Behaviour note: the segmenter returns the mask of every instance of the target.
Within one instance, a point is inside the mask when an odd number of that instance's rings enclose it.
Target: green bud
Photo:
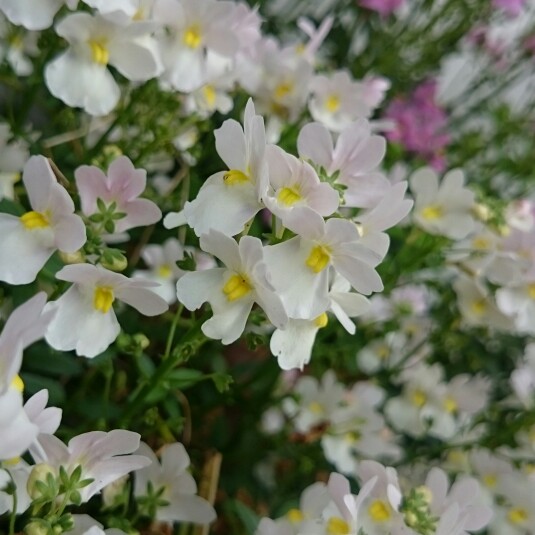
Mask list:
[[[42,520],[34,520],[28,524],[24,527],[24,531],[25,535],[49,535],[51,532],[51,527],[46,521]]]
[[[56,480],[56,472],[51,466],[45,463],[41,463],[34,466],[29,476],[27,483],[27,491],[30,497],[34,500],[44,497],[42,490],[44,485],[48,486],[50,479],[49,474]]]
[[[85,261],[85,256],[81,250],[71,253],[59,252],[59,255],[62,261],[66,264],[71,264],[84,263]]]
[[[150,345],[150,341],[146,335],[142,333],[137,333],[133,335],[132,339],[135,345],[138,347],[143,350],[147,348]]]
[[[112,257],[108,256],[102,258],[101,265],[105,268],[115,272],[120,272],[125,270],[128,265],[128,261],[125,256],[120,253],[116,253]]]

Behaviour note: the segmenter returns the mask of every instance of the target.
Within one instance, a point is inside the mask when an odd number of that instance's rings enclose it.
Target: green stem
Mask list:
[[[9,535],[15,535],[15,525],[18,503],[16,484],[14,478],[8,470],[7,472],[10,477],[14,487],[14,490],[12,495],[13,499],[13,506],[12,510],[10,514],[9,531]]]
[[[182,303],[178,307],[173,319],[166,343],[166,347],[163,359],[167,359],[170,355],[178,322],[178,321],[183,312],[184,306]]]

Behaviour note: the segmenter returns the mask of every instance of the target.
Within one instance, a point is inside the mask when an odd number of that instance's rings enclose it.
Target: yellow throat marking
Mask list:
[[[306,265],[315,273],[319,273],[328,266],[331,258],[330,250],[327,246],[319,245],[315,245],[311,250],[305,262]]]
[[[197,49],[201,45],[202,41],[202,36],[200,28],[198,24],[192,24],[186,29],[183,35],[183,43],[188,47],[192,49]]]
[[[103,313],[107,313],[111,308],[115,298],[113,290],[111,287],[103,286],[97,286],[94,291],[93,304],[95,309]]]
[[[33,211],[29,211],[21,216],[20,219],[25,229],[30,230],[40,229],[49,227],[50,225],[49,217],[47,213]]]
[[[237,169],[233,169],[226,172],[223,176],[223,180],[225,184],[230,186],[233,185],[241,184],[249,182],[250,178],[245,173]]]
[[[240,299],[248,294],[252,289],[252,287],[247,278],[243,275],[235,274],[228,279],[222,290],[226,297],[229,302],[231,302]]]
[[[91,52],[91,58],[93,62],[102,65],[107,65],[109,61],[109,51],[106,45],[106,40],[91,40],[88,42]]]
[[[301,195],[299,190],[297,186],[291,187],[285,187],[280,190],[277,196],[278,201],[282,204],[288,206],[292,206],[298,202],[303,198]]]

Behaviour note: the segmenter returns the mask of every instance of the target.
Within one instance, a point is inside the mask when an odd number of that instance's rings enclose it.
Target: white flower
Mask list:
[[[108,432],[96,431],[81,434],[71,439],[67,446],[54,435],[43,435],[39,437],[40,452],[32,451],[32,455],[36,463],[45,463],[58,472],[61,465],[69,475],[80,465],[82,471],[81,479],[94,479],[91,483],[79,490],[84,503],[110,483],[130,472],[148,466],[151,461],[145,455],[129,455],[138,449],[140,441],[140,434],[125,430],[113,430]]]
[[[0,200],[4,197],[10,199],[14,199],[14,183],[19,180],[22,169],[29,156],[28,148],[25,142],[21,141],[10,141],[11,133],[8,123],[0,123],[0,145],[1,149],[0,162]]]
[[[155,41],[150,37],[151,27],[142,22],[138,23],[134,22],[127,26],[117,25],[99,16],[94,17],[87,13],[75,13],[64,18],[56,26],[57,33],[68,41],[71,46],[45,67],[45,79],[50,92],[70,107],[80,107],[92,115],[99,116],[108,114],[116,105],[120,96],[120,88],[107,68],[108,64],[116,68],[123,76],[132,81],[145,81],[158,75],[161,70],[161,65]]]
[[[535,343],[531,343],[526,346],[523,360],[521,362],[511,374],[510,381],[514,391],[517,396],[527,409],[535,404]]]
[[[62,0],[40,0],[37,2],[34,0],[0,0],[0,9],[13,24],[21,25],[30,30],[40,30],[45,29],[51,26],[55,15],[65,2]]]
[[[127,535],[123,531],[115,528],[103,530],[103,526],[89,515],[73,514],[72,518],[74,525],[73,529],[68,531],[72,535]]]
[[[299,319],[290,319],[284,330],[276,329],[270,340],[270,350],[278,359],[279,366],[284,370],[297,368],[302,369],[310,361],[312,349],[318,330],[326,326],[328,321],[327,313],[323,313],[313,320]],[[330,302],[328,310],[334,314],[346,330],[351,334],[355,333],[355,325],[350,319],[366,312],[369,307],[369,302],[364,296],[350,292],[350,283],[338,274],[334,280],[328,295]]]
[[[32,467],[27,463],[19,458],[14,465],[12,461],[3,464],[3,469],[0,469],[0,489],[5,489],[8,484],[14,480],[16,488],[17,509],[16,510],[17,514],[21,514],[27,510],[32,501],[26,489],[28,478]],[[0,490],[0,515],[13,511],[14,500],[12,495]]]
[[[22,393],[24,385],[21,379],[17,375],[21,366],[23,350],[43,336],[48,325],[53,317],[52,313],[43,311],[46,303],[46,294],[41,292],[13,311],[8,319],[0,336],[0,432],[3,438],[0,444],[0,460],[15,458],[23,454],[34,441],[42,428],[47,427],[43,422],[44,417],[58,415],[48,409],[41,412],[44,407],[41,403],[43,393],[39,393],[29,400],[27,411],[23,406]],[[38,415],[43,414],[43,419]]]
[[[340,132],[354,121],[361,117],[368,117],[371,113],[372,109],[364,99],[364,86],[352,79],[347,71],[337,71],[328,75],[316,75],[312,80],[310,86],[311,95],[309,102],[309,110],[314,120],[320,122],[333,132]]]
[[[535,325],[533,321],[535,313],[535,277],[531,275],[520,280],[512,281],[506,286],[499,289],[496,293],[496,300],[499,310],[511,318],[517,331],[521,333],[526,333],[535,334]]]
[[[414,221],[425,230],[433,234],[443,235],[452,239],[463,239],[474,229],[475,221],[472,214],[472,210],[474,206],[474,193],[464,186],[464,175],[462,170],[458,169],[447,172],[440,183],[435,171],[428,167],[417,170],[410,178],[410,187],[415,196]]]
[[[161,79],[178,91],[189,92],[196,90],[209,81],[208,58],[212,52],[224,58],[232,58],[238,50],[239,40],[232,27],[233,4],[229,2],[220,2],[212,0],[161,0],[156,4],[154,15],[156,20],[167,26],[168,34],[161,42],[165,70]]]
[[[510,330],[514,327],[510,318],[509,318],[499,310],[486,286],[480,281],[464,275],[459,275],[453,283],[453,287],[457,295],[457,302],[464,321],[467,325],[480,326],[487,326],[502,330]]]
[[[381,291],[383,287],[382,282],[374,267],[378,262],[378,255],[359,243],[360,237],[356,226],[349,221],[337,218],[332,218],[325,222],[321,216],[307,207],[303,207],[297,217],[293,217],[289,228],[299,235],[279,244],[267,247],[265,254],[273,284],[281,298],[290,317],[296,319],[315,319],[329,307],[328,291],[329,271],[330,266],[347,280],[358,292],[368,295],[374,291]]]
[[[332,214],[338,209],[339,201],[339,194],[328,184],[322,183],[314,170],[308,163],[298,159],[276,146],[271,145],[267,147],[267,158],[269,170],[270,188],[263,198],[266,207],[280,219],[284,226],[304,206],[308,206],[322,216],[328,216]]]
[[[404,197],[407,187],[407,182],[400,182],[390,187],[375,206],[359,213],[355,220],[358,224],[361,237],[361,243],[377,253],[383,258],[387,253],[390,241],[388,236],[384,231],[392,227],[401,221],[410,211],[413,205],[413,201]]]
[[[215,174],[208,178],[201,188],[196,199],[184,205],[184,214],[187,222],[194,230],[197,236],[207,233],[211,228],[230,236],[240,233],[246,224],[263,206],[261,200],[267,190],[269,181],[265,150],[266,145],[263,118],[256,114],[251,98],[246,105],[243,128],[237,121],[230,119],[225,121],[220,129],[215,131],[217,151],[229,169]]]
[[[152,461],[150,465],[136,472],[135,477],[134,493],[136,497],[147,496],[149,483],[156,494],[163,487],[164,491],[160,498],[169,504],[157,507],[156,520],[163,522],[192,522],[198,524],[208,524],[216,518],[215,510],[205,499],[197,496],[197,485],[188,470],[190,459],[183,445],[179,443],[167,444],[160,451],[160,462],[150,447],[141,442],[138,452]]]
[[[74,283],[60,298],[47,304],[47,310],[56,310],[56,316],[49,326],[46,335],[47,342],[56,349],[64,351],[76,350],[77,355],[91,358],[103,352],[115,339],[119,333],[120,327],[112,306],[115,299],[122,301],[147,316],[160,315],[168,309],[167,303],[150,289],[154,283],[138,279],[131,279],[121,274],[112,272],[101,267],[88,264],[75,264],[64,267],[55,276],[59,279]]]
[[[32,156],[24,166],[23,180],[32,210],[20,217],[0,213],[0,232],[3,237],[0,241],[0,280],[13,284],[26,284],[32,282],[51,255],[57,250],[69,253],[76,252],[86,242],[85,226],[81,218],[74,214],[74,203],[64,188],[58,184],[47,160],[42,156]]]
[[[226,267],[210,269],[186,274],[177,282],[177,290],[178,300],[183,303],[188,310],[196,310],[205,302],[209,302],[214,315],[202,325],[202,330],[207,337],[221,340],[224,345],[229,344],[237,340],[244,330],[247,319],[254,303],[259,303],[271,322],[278,328],[284,328],[288,319],[279,296],[275,292],[269,281],[267,269],[263,257],[264,251],[260,239],[247,236],[242,237],[238,245],[234,240],[212,229],[208,234],[201,235],[200,244],[201,248],[222,261]]]

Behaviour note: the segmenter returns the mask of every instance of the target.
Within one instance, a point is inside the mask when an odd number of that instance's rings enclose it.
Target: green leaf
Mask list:
[[[251,509],[247,506],[241,502],[237,500],[230,501],[230,507],[239,519],[244,526],[246,535],[254,535],[260,519],[256,513]]]

